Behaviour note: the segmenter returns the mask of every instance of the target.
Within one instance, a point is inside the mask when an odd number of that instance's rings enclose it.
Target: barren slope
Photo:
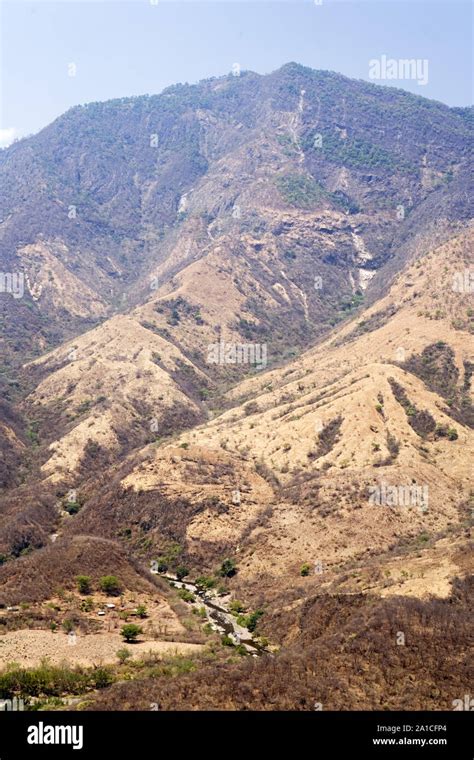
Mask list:
[[[387,295],[359,318],[333,333],[331,337],[287,367],[242,383],[233,390],[232,399],[245,401],[206,424],[182,435],[177,444],[152,449],[121,483],[145,497],[148,492],[169,497],[178,494],[196,505],[197,513],[188,523],[186,535],[191,556],[203,543],[237,552],[242,577],[255,578],[262,572],[295,577],[303,561],[330,567],[358,557],[371,550],[382,552],[406,538],[442,533],[467,519],[474,441],[473,437],[469,364],[473,361],[469,294],[452,291],[453,277],[470,266],[473,236],[469,231],[417,261],[399,276]],[[410,359],[429,351],[440,352],[445,375],[438,379],[446,393],[433,392],[411,369]],[[411,505],[370,503],[370,487],[384,485],[417,486],[421,489]],[[265,477],[272,496],[257,500],[264,522],[252,528],[256,518],[255,495],[249,484],[251,471]],[[206,466],[209,456],[230,471],[225,479]],[[240,503],[233,503],[238,489]],[[215,498],[224,506],[219,511]],[[208,504],[209,493],[215,500]]]

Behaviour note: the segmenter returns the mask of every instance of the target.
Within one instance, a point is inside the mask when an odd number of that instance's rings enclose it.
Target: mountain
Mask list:
[[[21,605],[18,612],[0,615],[13,654],[29,618],[42,630],[41,646],[50,647],[48,626],[72,621],[84,637],[107,636],[76,589],[76,575],[89,575],[96,604],[103,604],[101,572],[120,575],[124,614],[138,598],[153,611],[146,636],[163,640],[162,614],[179,644],[200,647],[217,634],[201,630],[199,606],[147,571],[156,557],[174,573],[180,566],[250,613],[246,622],[272,647],[281,679],[307,663],[305,650],[328,660],[345,684],[352,670],[333,655],[337,621],[351,662],[353,633],[367,659],[366,637],[371,630],[378,653],[370,667],[376,687],[351,686],[351,709],[401,708],[404,690],[386,690],[404,655],[384,665],[384,640],[400,616],[415,638],[421,619],[431,620],[433,661],[415,657],[410,665],[423,682],[434,710],[439,679],[434,662],[446,627],[446,604],[455,604],[459,625],[446,671],[452,683],[443,700],[465,689],[464,649],[470,564],[467,544],[472,507],[473,406],[472,213],[472,110],[449,107],[400,91],[290,64],[265,77],[250,72],[167,89],[161,94],[75,107],[41,132],[0,152],[0,270],[25,291],[0,293],[2,344],[0,427],[0,604]],[[257,684],[272,669],[264,655],[253,670],[228,660],[223,647],[215,673],[199,660],[196,672],[169,688],[168,706],[175,709],[181,688],[192,692],[196,707],[218,707],[221,675]],[[309,693],[324,686],[332,709],[341,709],[328,674],[295,680],[284,708],[308,705]],[[97,702],[97,710],[130,702],[135,687],[145,695],[149,685],[137,675],[134,687],[114,688]],[[261,708],[261,696],[241,694],[236,684],[234,707]],[[422,693],[409,697],[412,710],[421,706]],[[42,581],[25,582],[45,566]]]
[[[181,275],[176,288],[193,266],[231,291],[249,322],[259,319],[280,354],[297,340],[299,346],[329,325],[357,289],[364,289],[375,272],[416,234],[426,205],[432,227],[462,220],[468,217],[470,111],[452,108],[397,91],[290,64],[266,77],[250,73],[168,88],[161,95],[118,100],[75,107],[41,132],[0,152],[0,178],[5,189],[0,202],[0,254],[3,271],[24,272],[26,296],[4,315],[8,356],[19,338],[36,354],[123,308],[156,293],[157,285],[173,292],[173,276]],[[257,292],[248,286],[244,273],[248,267],[259,286],[261,304],[254,303]],[[286,342],[277,330],[281,312],[292,326]],[[314,277],[326,281],[322,294],[314,290]],[[221,246],[227,259],[215,263],[214,251]],[[242,279],[233,273],[237,258],[242,269]],[[11,299],[2,299],[3,309],[12,308]]]

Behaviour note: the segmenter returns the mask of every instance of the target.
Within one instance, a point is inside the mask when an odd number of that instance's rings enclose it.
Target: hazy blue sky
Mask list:
[[[324,0],[320,6],[312,0],[258,0],[202,2],[189,0],[131,0],[122,2],[86,0],[79,2],[61,0],[57,2],[2,0],[0,6],[1,20],[0,137],[5,145],[12,136],[36,132],[74,104],[123,96],[158,92],[170,84],[229,73],[233,63],[264,74],[291,60],[316,68],[334,70],[355,78],[369,79],[369,60],[381,57],[427,59],[429,63],[429,82],[424,86],[410,80],[385,82],[452,105],[469,105],[472,97],[472,10],[470,2],[437,0],[357,1]],[[69,76],[68,64],[76,64],[76,76]]]

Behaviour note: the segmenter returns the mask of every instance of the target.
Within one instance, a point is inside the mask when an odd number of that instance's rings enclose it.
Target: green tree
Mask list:
[[[89,576],[81,575],[77,577],[78,592],[82,594],[87,594],[91,593],[91,579]]]
[[[235,563],[231,558],[226,558],[222,563],[219,570],[219,574],[224,577],[232,577],[236,572],[236,568]]]
[[[142,633],[142,628],[135,624],[127,624],[122,627],[121,632],[122,636],[126,642],[133,642],[137,640],[138,635]]]
[[[116,595],[120,593],[122,588],[120,583],[117,577],[112,575],[100,577],[99,585],[101,590],[108,595]]]
[[[176,570],[176,576],[178,580],[182,580],[184,578],[189,575],[189,570],[184,566],[179,566]]]
[[[91,680],[94,686],[99,689],[108,687],[112,683],[113,679],[112,675],[108,669],[104,667],[98,667],[93,670],[93,672],[91,676]]]

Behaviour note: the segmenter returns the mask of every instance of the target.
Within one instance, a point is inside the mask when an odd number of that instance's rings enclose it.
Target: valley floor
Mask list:
[[[73,644],[67,634],[41,630],[20,630],[5,634],[0,637],[0,668],[12,662],[20,663],[26,668],[38,666],[45,657],[53,664],[66,663],[71,667],[78,665],[89,667],[100,664],[117,664],[117,651],[124,649],[124,643],[119,633],[100,633],[77,636]],[[165,656],[186,655],[199,652],[204,645],[180,642],[147,640],[125,646],[136,660],[150,653]]]

